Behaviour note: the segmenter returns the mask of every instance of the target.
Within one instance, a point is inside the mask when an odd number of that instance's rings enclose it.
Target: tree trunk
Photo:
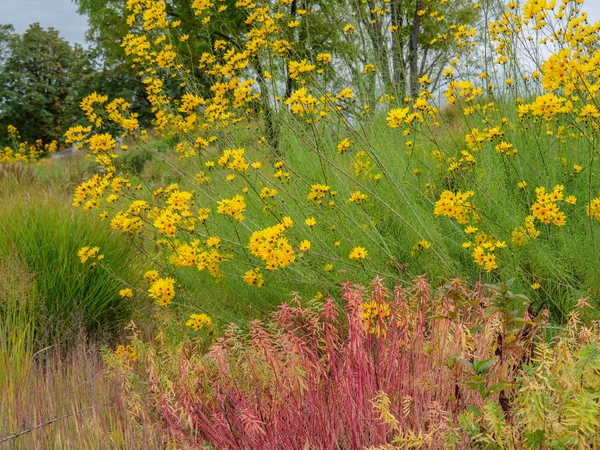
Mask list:
[[[369,16],[363,18],[366,27],[373,46],[386,93],[392,93],[392,80],[390,72],[388,51],[382,31],[381,25],[377,20],[377,16],[372,11],[375,6],[372,0],[367,3],[369,11]]]
[[[406,95],[406,70],[403,52],[404,43],[401,34],[398,30],[400,29],[401,23],[400,9],[399,0],[393,0],[390,5],[391,15],[391,25],[398,28],[398,29],[392,33],[392,66],[394,87],[396,91],[396,95],[403,97]]]
[[[266,81],[263,68],[259,58],[255,57],[253,60],[257,75],[257,79],[261,90],[261,104],[263,109],[264,115],[266,133],[268,142],[277,155],[279,152],[279,130],[278,125],[275,119],[275,115],[269,103],[268,95],[268,91],[266,87]]]
[[[413,97],[417,95],[419,91],[419,85],[418,80],[419,76],[418,63],[418,54],[421,19],[419,12],[421,10],[422,0],[416,0],[410,43],[410,54],[409,58],[410,70],[410,90]]]
[[[294,80],[290,77],[289,72],[289,67],[286,67],[286,81],[285,98],[289,98],[292,94],[294,87]],[[296,20],[297,12],[297,0],[293,0],[290,6],[290,17],[292,21]],[[295,31],[292,30],[294,45],[296,42],[295,35]]]

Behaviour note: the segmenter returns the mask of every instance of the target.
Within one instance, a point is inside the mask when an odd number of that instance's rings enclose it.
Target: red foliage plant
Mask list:
[[[184,447],[195,448],[206,443],[220,449],[355,449],[413,440],[422,442],[421,448],[447,448],[449,440],[457,440],[458,415],[470,406],[482,407],[484,401],[481,392],[471,387],[474,375],[468,362],[490,360],[491,370],[484,379],[487,386],[508,378],[517,367],[522,353],[497,350],[507,339],[506,315],[492,306],[499,293],[480,285],[470,288],[463,281],[454,281],[434,291],[425,278],[420,278],[409,288],[397,287],[392,293],[376,278],[368,289],[348,283],[342,286],[341,303],[329,297],[304,307],[297,301],[281,305],[269,322],[253,321],[247,332],[232,324],[206,355],[180,356],[176,369],[169,377],[157,367],[147,369],[154,398],[161,420]],[[511,353],[513,362],[506,363]]]

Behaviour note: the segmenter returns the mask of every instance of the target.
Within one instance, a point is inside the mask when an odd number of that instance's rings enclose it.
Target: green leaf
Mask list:
[[[536,431],[531,433],[525,433],[526,445],[528,448],[537,449],[541,447],[545,440],[545,432],[542,428]]]

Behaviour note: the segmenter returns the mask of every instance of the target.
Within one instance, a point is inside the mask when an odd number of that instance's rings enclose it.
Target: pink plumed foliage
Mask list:
[[[232,324],[206,355],[179,356],[177,377],[151,376],[149,380],[160,419],[184,447],[199,448],[203,443],[219,449],[357,449],[389,443],[403,435],[426,436],[423,448],[446,448],[446,440],[457,427],[458,416],[469,406],[481,407],[484,400],[480,391],[469,387],[474,375],[468,370],[468,361],[494,360],[485,382],[488,386],[504,379],[519,366],[502,363],[509,357],[495,358],[507,327],[503,314],[492,306],[498,293],[480,285],[470,288],[463,282],[456,280],[434,291],[425,278],[418,278],[411,287],[387,290],[378,278],[367,288],[348,283],[342,286],[340,301],[330,297],[301,306],[299,300],[281,305],[269,322],[253,321],[246,332]],[[377,408],[374,401],[381,392],[389,399],[389,408]],[[376,313],[367,319],[368,304],[377,306]],[[392,415],[393,420],[385,420],[384,414]]]

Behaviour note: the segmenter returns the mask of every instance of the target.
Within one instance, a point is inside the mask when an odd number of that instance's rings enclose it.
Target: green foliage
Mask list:
[[[132,258],[134,253],[124,240],[99,226],[97,220],[66,207],[64,197],[31,190],[27,194],[10,198],[5,195],[0,204],[0,258],[18,254],[27,268],[34,275],[36,316],[39,320],[37,331],[40,342],[68,341],[76,337],[82,327],[91,336],[107,335],[116,330],[131,315],[131,308],[117,295],[124,281],[133,278]],[[81,265],[76,253],[86,242],[100,246],[110,261],[101,268]]]
[[[82,98],[89,93],[86,81],[92,70],[91,63],[87,53],[79,46],[72,47],[52,28],[45,29],[35,22],[21,35],[15,34],[11,26],[4,26],[0,33],[0,42],[5,52],[0,62],[0,138],[0,142],[7,141],[6,129],[9,124],[17,127],[23,139],[31,142],[40,139],[45,143],[55,140],[60,141],[67,125],[82,116],[77,107]]]
[[[34,279],[27,266],[17,254],[0,256],[0,386],[3,393],[15,395],[31,364],[31,359],[35,350],[34,345],[35,321],[35,307],[36,291]]]
[[[147,162],[153,160],[153,153],[143,148],[137,148],[135,149],[124,153],[119,162],[119,166],[125,173],[129,173],[139,175]]]
[[[522,372],[513,382],[513,394],[508,406],[502,407],[499,401],[493,398],[481,409],[474,408],[460,416],[461,427],[479,449],[565,449],[597,448],[600,444],[600,377],[600,331],[597,323],[587,326],[580,321],[580,314],[586,302],[581,302],[580,307],[572,312],[567,326],[553,342],[537,342],[531,362],[524,366]]]

